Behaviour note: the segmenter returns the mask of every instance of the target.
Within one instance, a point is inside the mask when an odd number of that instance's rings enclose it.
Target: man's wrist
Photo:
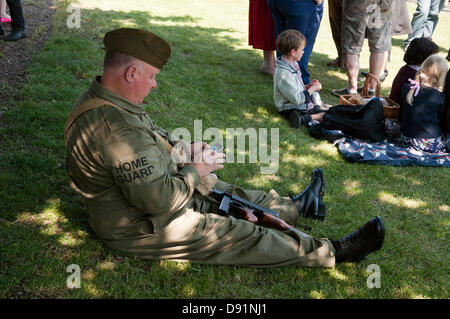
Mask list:
[[[192,165],[187,164],[187,165],[183,167],[184,168],[180,170],[179,173],[187,177],[188,179],[192,181],[193,188],[195,189],[198,185],[200,183],[201,177],[199,172],[195,166],[191,164]]]

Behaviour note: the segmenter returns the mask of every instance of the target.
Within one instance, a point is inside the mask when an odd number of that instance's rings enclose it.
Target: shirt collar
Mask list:
[[[138,105],[104,87],[100,84],[101,76],[96,76],[92,81],[89,91],[95,96],[101,98],[105,99],[126,110],[131,112],[140,114],[144,113],[143,105]]]
[[[414,71],[418,71],[420,67],[417,65],[408,65],[408,67],[411,67],[409,68],[416,70]]]
[[[288,60],[283,57],[285,56],[281,56],[281,61],[282,61],[290,66],[295,70],[298,72],[300,72],[300,68],[298,63],[296,62],[292,63]]]

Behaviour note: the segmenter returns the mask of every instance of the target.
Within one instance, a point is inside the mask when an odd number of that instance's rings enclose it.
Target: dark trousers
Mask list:
[[[314,0],[267,0],[267,2],[272,14],[274,22],[275,36],[276,38],[283,31],[287,29],[294,29],[299,31],[305,36],[307,41],[302,58],[299,62],[300,67],[304,84],[310,84],[310,73],[308,69],[309,58],[312,52],[316,37],[317,36],[323,14],[323,2],[319,5],[316,4]],[[277,56],[281,55],[277,50]]]
[[[23,12],[21,2],[21,0],[6,0],[7,4],[8,5],[11,17],[11,24],[12,32],[22,31],[25,30],[25,24]]]
[[[332,33],[333,40],[335,44],[338,53],[338,57],[342,59],[341,35],[342,21],[342,0],[328,0],[329,17],[330,25]]]

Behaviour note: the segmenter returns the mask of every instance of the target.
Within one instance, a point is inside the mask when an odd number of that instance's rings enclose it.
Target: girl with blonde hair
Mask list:
[[[445,103],[445,97],[441,90],[444,85],[448,67],[447,61],[441,56],[435,54],[428,57],[422,64],[414,79],[409,79],[409,83],[405,84],[402,89],[401,122],[402,142],[403,146],[412,148],[421,151],[436,153],[445,151],[445,140],[443,134]]]

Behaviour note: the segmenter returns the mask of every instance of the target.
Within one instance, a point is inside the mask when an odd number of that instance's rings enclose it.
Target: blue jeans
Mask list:
[[[272,14],[274,22],[275,36],[276,38],[283,31],[287,29],[294,29],[300,31],[306,38],[307,42],[304,49],[304,53],[299,63],[302,74],[302,78],[305,85],[310,83],[310,75],[308,68],[309,58],[312,52],[315,41],[320,25],[323,13],[323,2],[319,5],[316,4],[314,0],[267,0],[267,2]],[[279,58],[280,54],[277,50],[277,55]]]
[[[413,39],[423,37],[431,37],[433,33],[439,19],[438,14],[442,9],[444,5],[446,0],[417,0],[417,7],[411,22],[412,32],[408,37],[408,39],[404,42],[407,47]]]

